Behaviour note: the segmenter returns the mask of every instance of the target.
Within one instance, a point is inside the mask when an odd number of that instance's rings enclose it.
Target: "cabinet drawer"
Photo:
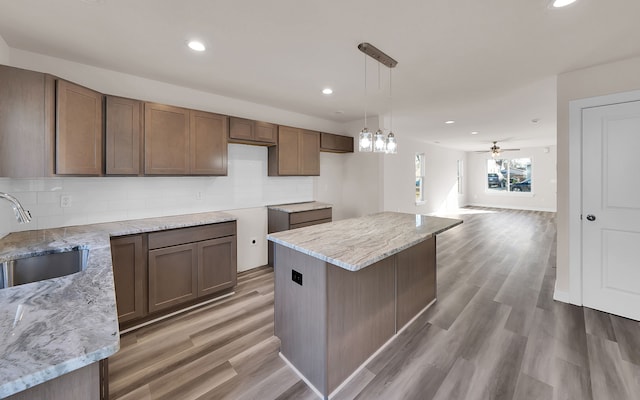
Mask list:
[[[297,224],[292,224],[289,229],[295,229],[304,227],[309,226],[321,224],[323,223],[332,222],[332,218],[328,218],[326,219],[318,220],[305,222]]]
[[[148,245],[150,250],[160,248],[177,245],[212,239],[236,234],[236,222],[228,222],[169,230],[165,231],[149,233],[148,238]]]
[[[308,211],[292,213],[290,215],[290,225],[293,225],[307,222],[320,220],[325,219],[330,219],[332,216],[332,208],[326,208],[324,209],[312,210]]]

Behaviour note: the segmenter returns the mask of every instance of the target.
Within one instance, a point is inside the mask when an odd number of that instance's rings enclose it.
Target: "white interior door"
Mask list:
[[[640,181],[639,177],[640,171],[640,101],[584,109],[582,119],[583,138],[582,171],[582,231],[583,305],[640,321]]]

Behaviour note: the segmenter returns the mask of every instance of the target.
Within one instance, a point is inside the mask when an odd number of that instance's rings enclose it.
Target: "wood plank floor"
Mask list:
[[[557,302],[552,299],[555,280],[555,213],[473,208],[463,212],[464,224],[438,236],[438,301],[372,361],[337,395],[336,399],[527,399],[628,400],[640,398],[640,323],[593,310]],[[234,296],[122,336],[121,349],[110,361],[110,390],[112,399],[278,399],[313,399],[317,398],[278,357],[279,340],[273,336],[273,274],[271,268],[264,267],[239,274],[237,290]]]

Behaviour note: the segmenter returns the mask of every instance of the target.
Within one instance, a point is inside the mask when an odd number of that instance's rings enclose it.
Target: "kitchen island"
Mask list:
[[[384,212],[363,217],[344,220],[267,235],[275,245],[275,335],[281,339],[281,355],[321,397],[328,398],[342,387],[364,363],[436,299],[436,235],[462,223],[462,220],[389,212]]]

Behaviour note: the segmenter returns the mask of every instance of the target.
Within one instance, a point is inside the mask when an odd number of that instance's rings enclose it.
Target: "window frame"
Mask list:
[[[426,203],[425,196],[425,190],[424,186],[425,182],[425,153],[415,153],[414,161],[415,177],[416,186],[415,187],[415,205],[422,205]],[[417,166],[418,162],[420,163],[420,167]]]
[[[520,155],[513,157],[499,157],[499,159],[504,160],[510,161],[516,159],[521,159],[526,158],[530,160],[530,171],[529,178],[531,181],[531,190],[528,192],[506,190],[502,191],[496,190],[493,188],[489,188],[488,177],[489,172],[488,169],[488,161],[495,159],[489,157],[485,159],[484,180],[484,188],[485,194],[499,196],[529,197],[533,197],[535,193],[534,175],[534,171],[535,167],[534,157],[525,155]]]
[[[464,194],[463,182],[464,170],[464,160],[458,158],[457,163],[457,184],[458,194],[460,195]]]

